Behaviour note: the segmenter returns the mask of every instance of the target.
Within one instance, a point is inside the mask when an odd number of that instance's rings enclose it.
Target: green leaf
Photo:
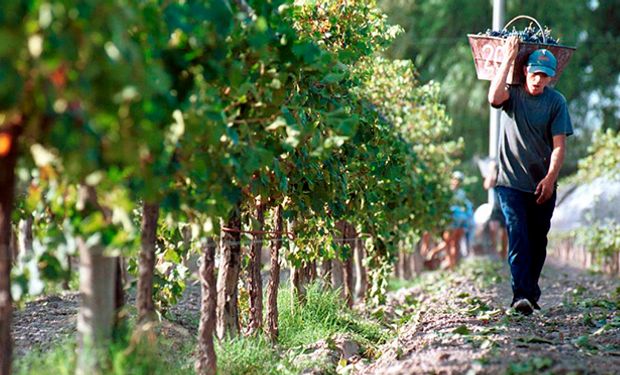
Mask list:
[[[346,72],[334,72],[328,74],[323,78],[322,82],[327,84],[331,84],[339,82],[342,80],[346,77]]]
[[[65,272],[62,267],[60,261],[55,257],[48,253],[44,253],[39,257],[38,262],[38,267],[44,279],[53,281],[60,280],[64,278]]]
[[[80,223],[80,233],[85,234],[90,234],[102,232],[107,225],[104,217],[101,212],[94,212],[83,219]]]
[[[462,325],[452,330],[452,333],[456,334],[465,335],[469,335],[472,333],[466,325]]]
[[[525,337],[521,337],[516,340],[522,342],[527,343],[535,343],[544,344],[555,345],[555,342],[552,341],[538,336],[529,336]]]
[[[177,251],[171,248],[167,248],[169,249],[166,249],[163,255],[163,259],[166,261],[173,263],[179,263],[181,262],[181,258]]]

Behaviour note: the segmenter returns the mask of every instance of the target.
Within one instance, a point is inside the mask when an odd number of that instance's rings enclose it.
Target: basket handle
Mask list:
[[[543,30],[540,24],[535,18],[525,15],[519,15],[510,20],[504,27],[503,29],[506,30],[509,25],[510,25],[514,22],[520,19],[527,19],[533,21],[538,27],[541,32],[543,40],[543,44],[546,44],[546,38],[544,34]]]

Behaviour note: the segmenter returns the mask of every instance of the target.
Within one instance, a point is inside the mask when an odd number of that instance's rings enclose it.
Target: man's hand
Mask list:
[[[504,43],[504,52],[505,54],[504,59],[509,62],[512,62],[516,57],[518,53],[519,43],[519,38],[514,35],[507,38]]]
[[[483,186],[485,190],[488,190],[496,186],[497,180],[496,175],[497,174],[492,171],[493,172],[490,172],[488,176],[484,179]]]
[[[537,203],[541,204],[548,200],[553,194],[560,169],[563,163],[565,154],[565,149],[566,135],[561,134],[553,136],[553,149],[548,173],[539,183],[535,191],[535,195],[537,195]]]
[[[540,181],[536,188],[535,193],[537,197],[536,204],[542,204],[552,197],[555,187],[555,181],[547,175],[544,179]]]

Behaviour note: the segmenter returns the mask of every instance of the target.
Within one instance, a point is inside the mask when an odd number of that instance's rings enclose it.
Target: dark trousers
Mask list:
[[[547,201],[540,205],[536,203],[536,195],[503,186],[496,186],[496,190],[499,196],[500,204],[506,220],[509,242],[508,259],[512,276],[513,302],[523,298],[527,299],[536,306],[541,294],[538,282],[546,256],[547,236],[550,226],[550,221],[555,207],[556,193]]]

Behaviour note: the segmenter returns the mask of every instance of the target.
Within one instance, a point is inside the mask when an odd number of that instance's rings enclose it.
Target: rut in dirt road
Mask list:
[[[370,365],[358,367],[356,373],[393,374],[434,373],[450,374],[471,373],[493,374],[502,373],[593,373],[608,374],[620,372],[620,280],[546,264],[540,283],[543,293],[540,302],[542,310],[529,317],[522,316],[507,308],[511,300],[509,269],[502,262],[486,259],[468,260],[454,273],[437,273],[423,276],[418,285],[398,294],[400,298],[392,302],[392,306],[397,306],[403,319],[410,319],[400,330],[398,337],[383,348],[381,357]]]

